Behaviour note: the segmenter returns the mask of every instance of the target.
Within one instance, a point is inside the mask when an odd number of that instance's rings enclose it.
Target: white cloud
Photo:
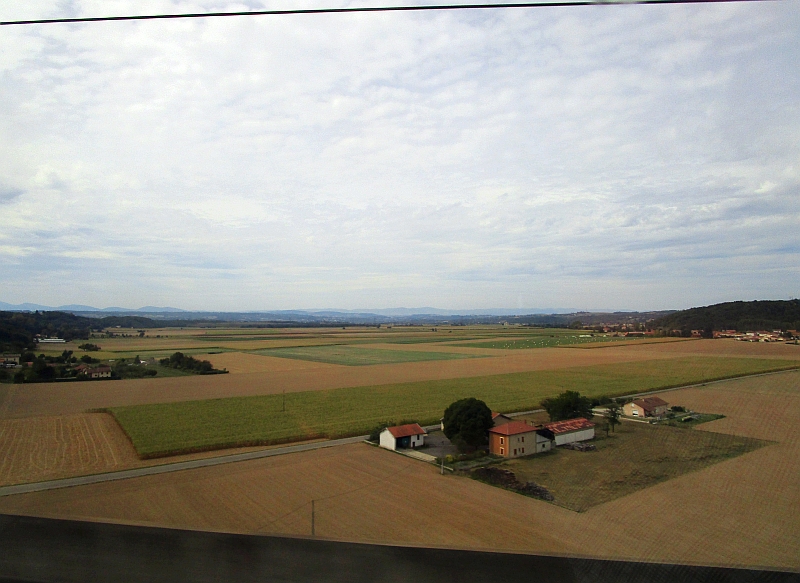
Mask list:
[[[0,53],[0,186],[1,234],[9,248],[26,250],[0,284],[3,301],[119,305],[165,304],[212,309],[434,305],[465,308],[508,305],[638,308],[665,308],[730,299],[720,290],[735,289],[745,299],[796,293],[800,180],[800,117],[796,42],[800,17],[790,4],[633,7],[629,6],[481,12],[233,18],[4,28]],[[26,3],[0,6],[0,17],[11,17],[231,10],[264,2],[117,2]],[[45,298],[32,283],[56,272],[65,284]],[[94,268],[101,283],[86,284],[85,272]]]

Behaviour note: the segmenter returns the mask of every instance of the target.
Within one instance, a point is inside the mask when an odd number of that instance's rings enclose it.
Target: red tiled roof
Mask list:
[[[510,422],[490,429],[490,433],[494,433],[502,435],[514,435],[524,433],[535,432],[537,428],[521,421],[512,421]]]
[[[577,418],[561,421],[548,423],[544,424],[544,428],[549,430],[555,434],[560,434],[580,430],[592,428],[596,425],[584,418]]]
[[[646,398],[637,399],[632,402],[639,406],[646,411],[651,411],[658,407],[662,406],[666,406],[669,404],[662,399],[658,397],[644,397]]]
[[[396,438],[400,438],[415,435],[422,435],[426,434],[425,430],[417,423],[391,427],[387,428],[392,435]]]

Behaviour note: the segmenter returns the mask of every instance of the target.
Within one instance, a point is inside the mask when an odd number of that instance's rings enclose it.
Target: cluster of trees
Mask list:
[[[164,366],[197,374],[223,374],[229,372],[225,369],[221,370],[215,369],[209,361],[205,360],[199,360],[180,352],[176,352],[169,357],[162,359],[158,362]]]
[[[79,344],[78,348],[84,351],[97,351],[101,350],[101,347],[95,344],[89,343],[84,343],[80,345]]]
[[[0,375],[0,380],[12,380],[16,383],[31,382],[51,382],[59,378],[68,378],[75,377],[77,373],[73,369],[73,365],[78,362],[72,351],[64,350],[60,356],[48,356],[41,354],[37,357],[34,353],[27,351],[22,353],[20,358],[21,362],[31,362],[31,366],[16,371],[11,377],[7,371]]]

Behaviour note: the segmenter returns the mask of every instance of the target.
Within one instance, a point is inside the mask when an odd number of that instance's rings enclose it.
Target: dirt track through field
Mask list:
[[[2,498],[0,512],[4,512],[239,532],[263,532],[308,535],[310,530],[310,500],[315,498],[317,535],[344,540],[585,555],[607,558],[800,569],[800,518],[794,510],[800,506],[800,489],[796,488],[800,462],[800,373],[793,372],[665,393],[665,399],[702,411],[725,413],[728,417],[710,424],[704,429],[717,431],[735,429],[738,434],[774,440],[778,443],[578,513],[454,475],[439,476],[437,468],[362,444],[171,474]]]

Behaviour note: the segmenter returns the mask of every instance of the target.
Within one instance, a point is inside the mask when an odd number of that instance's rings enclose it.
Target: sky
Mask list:
[[[789,1],[661,6],[605,6],[448,12],[304,15],[0,27],[0,302],[136,307],[147,305],[216,311],[331,308],[356,309],[429,306],[457,310],[504,307],[633,310],[679,309],[733,300],[790,299],[800,293],[800,2]],[[138,0],[0,2],[0,20],[280,8],[369,5],[335,0],[253,2]]]

